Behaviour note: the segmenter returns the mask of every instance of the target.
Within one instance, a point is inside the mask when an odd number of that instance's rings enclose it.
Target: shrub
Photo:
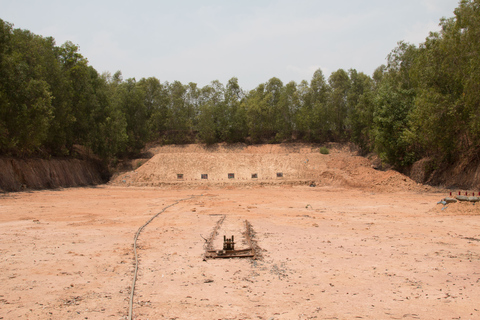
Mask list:
[[[321,147],[320,149],[320,153],[323,154],[329,154],[329,149],[325,147]]]

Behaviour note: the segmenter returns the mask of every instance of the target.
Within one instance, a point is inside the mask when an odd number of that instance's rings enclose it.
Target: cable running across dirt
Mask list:
[[[138,229],[135,236],[134,241],[133,248],[134,246],[135,266],[134,274],[130,298],[129,307],[129,315],[127,319],[132,320],[133,308],[133,302],[135,286],[137,277],[138,269],[137,241],[139,236],[142,230],[157,217],[170,207],[174,206],[183,201],[189,200],[194,198],[199,196],[191,196],[192,197],[177,200],[176,202],[165,207],[151,218],[143,225]],[[203,193],[202,195],[198,195],[203,197]]]

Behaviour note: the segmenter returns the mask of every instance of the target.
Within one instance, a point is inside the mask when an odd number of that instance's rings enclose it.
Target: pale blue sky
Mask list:
[[[249,90],[273,77],[279,77],[285,84],[291,81],[310,80],[315,70],[321,68],[326,77],[339,68],[347,69],[354,68],[369,75],[380,65],[386,62],[385,58],[401,39],[417,45],[423,41],[430,31],[439,31],[438,23],[441,17],[453,17],[453,11],[458,5],[458,0],[333,0],[329,1],[317,0],[276,1],[228,0],[127,1],[13,0],[0,0],[0,18],[14,24],[15,28],[27,29],[37,34],[55,37],[58,46],[68,40],[80,46],[80,51],[98,72],[121,70],[125,78],[157,77],[161,82],[178,80],[183,83],[194,82],[203,87],[216,79],[225,84],[232,77],[237,77],[242,88]]]

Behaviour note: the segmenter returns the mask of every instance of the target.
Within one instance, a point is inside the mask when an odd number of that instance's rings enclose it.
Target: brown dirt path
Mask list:
[[[140,266],[133,311],[135,319],[458,319],[480,319],[478,299],[480,295],[480,205],[451,204],[444,210],[436,203],[446,194],[412,191],[387,192],[337,187],[276,186],[260,187],[247,186],[225,188],[206,186],[198,189],[128,188],[110,186],[16,193],[0,195],[0,319],[126,319],[133,268],[132,242],[136,230],[161,209],[177,200],[193,195],[203,195],[170,208],[150,224],[139,237]],[[249,219],[263,256],[257,261],[236,259],[202,261],[204,240],[211,232],[220,214],[226,214],[225,232],[235,232],[239,221]]]

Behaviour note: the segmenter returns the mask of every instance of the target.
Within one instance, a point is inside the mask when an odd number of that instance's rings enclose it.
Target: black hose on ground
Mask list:
[[[132,320],[133,308],[133,302],[135,286],[137,277],[138,269],[137,241],[139,236],[142,230],[157,217],[170,207],[174,206],[183,201],[189,200],[194,198],[198,196],[195,196],[195,195],[188,198],[180,199],[175,202],[172,204],[165,207],[151,218],[143,225],[138,229],[135,235],[133,247],[134,247],[135,265],[135,269],[134,274],[131,291],[129,306],[129,311],[128,320]],[[204,195],[199,195],[202,196]]]

